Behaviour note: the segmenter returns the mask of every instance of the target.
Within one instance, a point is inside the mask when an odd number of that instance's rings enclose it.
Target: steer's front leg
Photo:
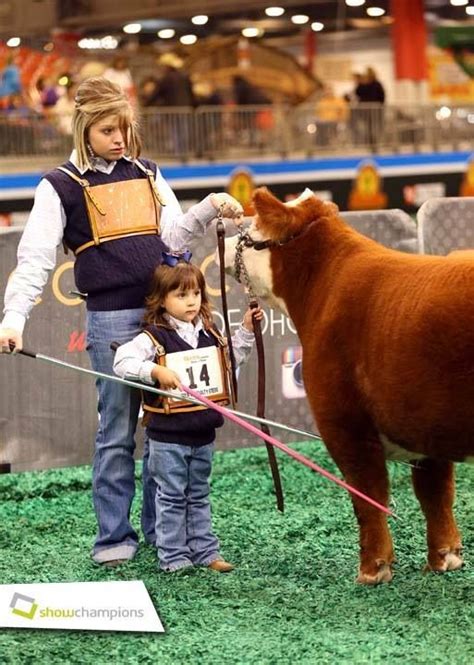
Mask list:
[[[377,440],[355,438],[345,430],[321,423],[320,430],[328,450],[340,469],[346,481],[357,489],[384,506],[388,506],[389,496],[389,482],[382,448]],[[386,514],[356,496],[351,495],[360,530],[360,565],[357,582],[371,585],[390,581],[392,577],[392,565],[394,558],[392,539],[388,526]]]

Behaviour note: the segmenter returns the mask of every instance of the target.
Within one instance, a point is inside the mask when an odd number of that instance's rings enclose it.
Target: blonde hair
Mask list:
[[[72,126],[74,146],[77,152],[78,165],[82,169],[93,169],[91,162],[91,157],[87,148],[89,130],[92,125],[109,115],[117,115],[119,119],[119,124],[125,138],[127,154],[130,158],[135,159],[141,154],[141,142],[138,132],[138,124],[135,118],[133,109],[124,91],[116,84],[103,77],[94,77],[85,80],[78,88],[75,97],[75,108],[72,121]]]

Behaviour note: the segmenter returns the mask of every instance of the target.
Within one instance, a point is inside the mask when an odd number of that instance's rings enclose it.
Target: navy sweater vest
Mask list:
[[[80,292],[87,293],[87,309],[97,311],[131,309],[143,307],[154,269],[161,261],[162,252],[166,247],[160,236],[151,234],[111,240],[86,249],[77,256],[74,267],[75,281]],[[92,239],[83,190],[80,184],[58,169],[54,169],[44,176],[52,185],[60,197],[66,216],[66,226],[64,232],[64,243],[73,251]],[[122,158],[116,164],[110,175],[88,169],[83,176],[92,186],[147,177],[134,163]],[[80,177],[80,173],[70,161],[62,165]],[[152,162],[141,159],[141,163],[156,173],[156,165]]]
[[[211,409],[205,409],[184,413],[159,414],[151,412],[147,412],[147,419],[146,430],[149,437],[153,440],[184,445],[195,446],[207,445],[215,440],[215,428],[221,427],[224,423],[223,417],[217,412]],[[167,353],[189,350],[191,348],[179,335],[176,331],[160,326],[149,326],[145,329],[162,345]],[[211,334],[200,331],[198,343],[198,347],[212,346],[217,345],[217,339]],[[144,390],[144,398],[146,403],[152,406],[156,406],[156,397]]]

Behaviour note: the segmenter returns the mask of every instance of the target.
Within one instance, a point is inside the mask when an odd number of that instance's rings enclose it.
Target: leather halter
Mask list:
[[[253,291],[245,264],[242,256],[244,247],[247,248],[251,248],[259,251],[273,247],[281,247],[292,240],[297,236],[293,235],[282,241],[278,241],[270,239],[262,240],[256,240],[251,237],[248,231],[239,230],[239,238],[236,246],[234,262],[234,268],[235,278],[239,283],[243,284],[241,277],[243,277],[245,284],[250,296],[254,298],[256,297]]]

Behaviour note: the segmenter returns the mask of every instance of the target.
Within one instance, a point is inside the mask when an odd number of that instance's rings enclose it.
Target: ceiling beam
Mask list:
[[[152,2],[148,0],[137,0],[133,2],[116,0],[112,2],[101,0],[91,0],[83,5],[91,8],[80,13],[76,3],[73,16],[60,18],[59,25],[63,27],[75,28],[108,26],[115,23],[135,21],[142,19],[158,18],[162,19],[187,18],[196,14],[219,15],[226,15],[226,3],[221,0],[156,0]],[[243,13],[262,9],[273,4],[272,0],[238,0],[238,11]],[[287,8],[306,5],[300,0],[286,0],[280,3]],[[314,0],[310,3],[306,3],[308,11],[314,10],[316,4],[324,4],[325,0]],[[236,5],[232,2],[228,2],[228,13],[236,14]]]

